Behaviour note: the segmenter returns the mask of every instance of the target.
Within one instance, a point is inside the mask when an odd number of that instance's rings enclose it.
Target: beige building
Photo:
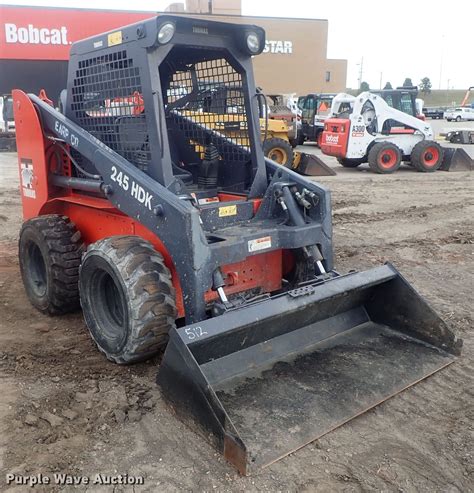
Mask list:
[[[209,14],[234,15],[242,15],[241,0],[187,0],[182,4],[185,8],[186,12],[190,13]]]
[[[308,19],[260,17],[241,16],[241,0],[187,0],[186,5],[175,3],[168,7],[167,11],[224,21],[259,25],[265,29],[267,42],[264,52],[255,58],[254,63],[256,83],[268,94],[294,93],[301,95],[313,92],[340,92],[346,90],[347,60],[327,59],[328,21],[323,19]]]

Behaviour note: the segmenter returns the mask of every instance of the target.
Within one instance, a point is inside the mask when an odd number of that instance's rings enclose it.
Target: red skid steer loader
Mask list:
[[[67,87],[58,112],[45,97],[13,91],[24,220],[18,247],[24,288],[32,304],[45,314],[58,315],[82,307],[87,328],[100,351],[113,362],[123,364],[141,361],[165,349],[157,380],[165,399],[190,426],[199,428],[243,475],[283,457],[452,362],[460,352],[461,342],[391,264],[341,276],[333,268],[330,194],[321,186],[263,157],[252,61],[266,46],[262,28],[164,15],[75,43],[71,49]],[[209,87],[226,87],[237,132],[222,131],[229,117],[204,111]]]

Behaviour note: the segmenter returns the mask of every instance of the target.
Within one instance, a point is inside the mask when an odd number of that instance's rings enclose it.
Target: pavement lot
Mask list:
[[[441,120],[437,119],[432,119],[428,118],[427,121],[432,125],[435,136],[446,129],[467,128],[474,128],[474,121],[450,122],[446,120],[442,119]]]
[[[445,133],[446,131],[460,129],[474,129],[474,121],[450,122],[445,120],[429,119],[427,121],[431,124],[435,135],[438,139],[438,141],[441,145],[446,146],[454,147],[458,146],[463,147],[470,156],[474,159],[474,145],[465,145],[461,146],[457,144],[451,144],[446,141],[444,137],[440,137],[440,133]]]
[[[0,153],[0,491],[24,492],[24,486],[6,488],[3,483],[6,471],[24,474],[67,472],[89,476],[96,473],[144,475],[146,484],[133,491],[336,491],[471,492],[474,482],[473,448],[474,348],[472,297],[474,289],[474,190],[472,173],[445,173],[421,174],[404,165],[395,175],[383,176],[368,172],[366,166],[351,170],[337,167],[338,176],[318,179],[332,191],[336,268],[341,272],[372,267],[390,259],[464,340],[463,356],[454,364],[353,421],[251,477],[241,478],[204,440],[180,423],[165,405],[154,383],[159,357],[149,363],[126,367],[113,366],[100,355],[88,336],[80,313],[53,319],[36,312],[27,302],[19,276],[16,242],[22,217],[15,154]],[[132,491],[132,487],[79,487],[75,491]],[[305,144],[304,151],[320,153],[313,145]]]

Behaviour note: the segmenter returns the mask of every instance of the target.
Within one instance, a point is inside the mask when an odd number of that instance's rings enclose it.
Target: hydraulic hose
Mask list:
[[[264,143],[267,139],[268,135],[268,123],[269,119],[268,112],[268,106],[266,97],[264,93],[258,90],[255,96],[257,99],[257,103],[259,107],[259,118],[261,117],[261,113],[262,113],[261,109],[264,108],[265,110],[265,122],[264,137],[263,141]],[[261,101],[263,98],[263,105],[261,105]]]

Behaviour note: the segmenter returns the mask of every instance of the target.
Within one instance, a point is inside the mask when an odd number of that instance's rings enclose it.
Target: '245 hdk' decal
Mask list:
[[[116,166],[112,166],[111,171],[111,180],[118,184],[122,189],[129,192],[131,196],[139,202],[143,204],[150,210],[152,210],[152,206],[151,204],[153,197],[153,195],[144,189],[130,178],[127,174],[117,170]]]

